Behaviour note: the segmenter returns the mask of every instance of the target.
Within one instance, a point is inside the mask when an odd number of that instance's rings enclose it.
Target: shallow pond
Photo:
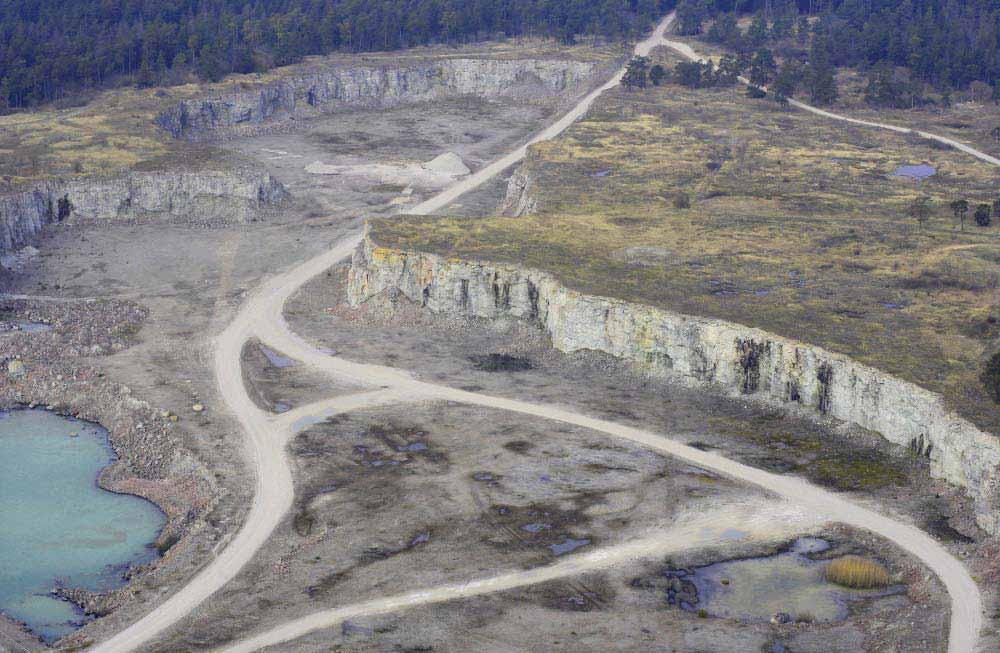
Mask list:
[[[925,179],[936,174],[936,169],[930,165],[924,164],[916,165],[903,165],[895,169],[891,176],[896,177],[903,177],[913,179]]]
[[[84,621],[84,616],[74,606],[49,594],[56,584],[100,591],[122,586],[121,573],[127,565],[147,563],[157,556],[152,544],[165,523],[165,516],[155,505],[141,498],[109,492],[96,486],[97,473],[115,459],[105,430],[94,424],[63,417],[43,410],[16,410],[0,413],[0,599],[0,611],[28,625],[48,642],[70,633]]]
[[[846,589],[824,580],[823,571],[829,561],[812,559],[809,555],[826,550],[829,546],[823,539],[801,538],[789,550],[775,555],[726,561],[687,571],[670,572],[671,576],[694,586],[697,596],[685,596],[683,590],[675,596],[681,608],[703,610],[710,616],[740,619],[746,622],[764,622],[782,612],[792,619],[805,619],[826,622],[841,621],[849,615],[849,601],[892,593],[898,589],[863,591]]]
[[[53,327],[49,324],[40,322],[20,321],[5,323],[0,326],[0,333],[38,333],[51,331]]]
[[[277,352],[265,346],[261,345],[260,350],[268,360],[271,366],[278,368],[285,368],[297,366],[298,361]]]

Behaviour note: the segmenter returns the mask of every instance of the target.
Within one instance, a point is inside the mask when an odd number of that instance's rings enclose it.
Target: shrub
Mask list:
[[[993,354],[986,363],[980,377],[981,381],[990,397],[995,403],[1000,403],[1000,351]]]
[[[483,356],[473,356],[471,359],[476,369],[481,371],[496,372],[516,372],[530,370],[533,366],[529,359],[506,354],[494,353]]]
[[[667,76],[666,69],[660,64],[654,64],[649,72],[649,77],[654,86],[659,86],[664,82]]]
[[[827,581],[846,587],[857,589],[868,589],[884,587],[892,583],[889,573],[884,566],[873,560],[853,555],[847,555],[830,562],[826,568],[824,574]]]
[[[977,225],[981,227],[989,227],[991,223],[992,214],[992,209],[990,205],[985,203],[977,205],[974,215],[974,219]]]
[[[673,201],[673,206],[677,209],[686,209],[690,208],[691,204],[689,195],[686,192],[680,191],[675,194]]]

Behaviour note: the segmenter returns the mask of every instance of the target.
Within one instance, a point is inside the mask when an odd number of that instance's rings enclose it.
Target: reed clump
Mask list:
[[[887,569],[879,563],[871,559],[853,555],[849,555],[833,560],[825,569],[824,574],[827,581],[846,587],[857,589],[870,589],[888,586],[891,582],[891,577]]]

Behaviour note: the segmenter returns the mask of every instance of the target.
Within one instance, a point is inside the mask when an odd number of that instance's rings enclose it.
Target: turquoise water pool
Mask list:
[[[41,410],[0,411],[0,612],[25,623],[48,642],[70,633],[84,622],[84,616],[69,603],[51,596],[50,591],[56,584],[104,591],[122,585],[121,572],[129,565],[149,562],[157,556],[152,544],[165,523],[165,516],[155,505],[141,498],[107,492],[96,485],[98,472],[115,459],[105,430],[94,424],[63,417]]]

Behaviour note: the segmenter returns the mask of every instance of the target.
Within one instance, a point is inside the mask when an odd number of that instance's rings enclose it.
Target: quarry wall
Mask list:
[[[839,354],[767,332],[728,322],[680,314],[635,303],[587,295],[566,288],[551,275],[511,265],[450,259],[430,254],[380,247],[368,233],[354,255],[349,275],[348,298],[353,306],[387,290],[396,290],[435,313],[484,318],[515,317],[535,322],[548,333],[555,348],[561,351],[597,350],[631,362],[647,373],[689,386],[710,386],[731,395],[756,399],[777,407],[800,409],[862,427],[929,459],[931,474],[963,488],[972,500],[978,524],[989,533],[1000,533],[998,475],[1000,468],[1000,440],[951,412],[937,394]]]
[[[283,186],[266,172],[248,170],[244,171],[134,172],[115,177],[66,180],[54,179],[39,182],[27,188],[0,196],[0,251],[8,251],[25,245],[47,224],[69,220],[104,220],[137,219],[155,216],[183,219],[198,223],[245,222],[255,219],[282,200],[287,194]]]
[[[183,101],[162,112],[157,118],[157,124],[175,137],[197,140],[209,137],[263,132],[262,125],[282,119],[307,117],[349,108],[387,108],[399,105],[469,95],[485,98],[507,98],[523,102],[543,100],[582,92],[587,89],[598,69],[596,63],[564,60],[502,60],[466,58],[417,63],[402,67],[334,67],[304,75],[277,80],[242,91],[213,98]]]

